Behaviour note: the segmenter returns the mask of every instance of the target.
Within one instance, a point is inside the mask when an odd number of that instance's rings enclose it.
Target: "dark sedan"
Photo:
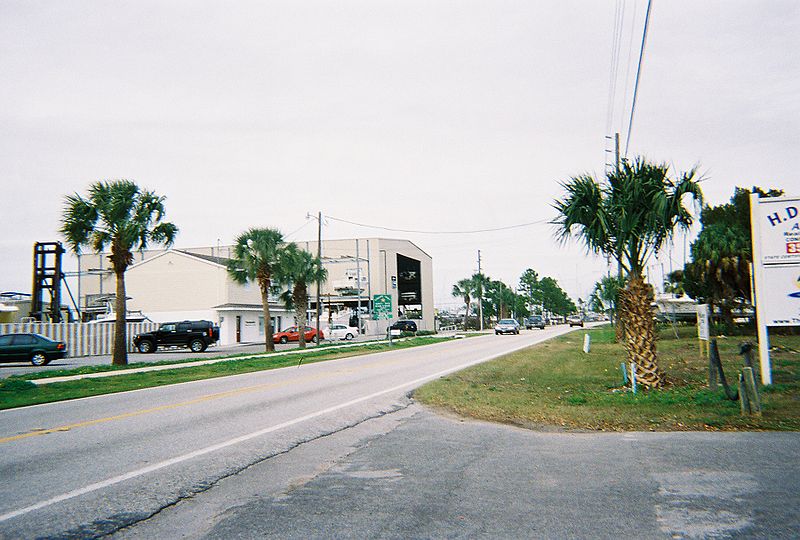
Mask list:
[[[55,359],[64,358],[67,354],[66,343],[52,340],[38,334],[19,333],[13,334],[0,335],[0,362],[24,362],[29,361],[36,366],[43,366]]]

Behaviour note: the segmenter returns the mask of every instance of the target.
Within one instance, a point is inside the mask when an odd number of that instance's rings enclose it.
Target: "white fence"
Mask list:
[[[12,333],[37,333],[54,340],[66,342],[69,356],[91,356],[112,354],[114,339],[114,323],[49,323],[29,322],[27,323],[10,323],[0,324],[0,335]],[[144,322],[140,323],[127,323],[128,352],[134,352],[131,338],[139,333],[151,331],[158,328],[158,324],[151,322]]]

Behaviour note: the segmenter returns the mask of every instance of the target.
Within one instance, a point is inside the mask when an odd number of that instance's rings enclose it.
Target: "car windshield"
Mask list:
[[[504,320],[500,320],[499,324],[511,325],[516,324],[516,321],[511,319],[502,319]]]

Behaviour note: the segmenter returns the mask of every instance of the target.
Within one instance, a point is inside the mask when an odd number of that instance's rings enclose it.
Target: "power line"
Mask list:
[[[632,16],[631,16],[629,37],[628,46],[628,50],[625,81],[624,85],[625,91],[623,97],[622,105],[620,108],[620,125],[623,125],[624,121],[624,110],[628,97],[628,87],[629,83],[632,58],[633,45],[634,29],[638,4],[634,3]]]
[[[609,132],[612,126],[616,99],[616,91],[620,58],[621,45],[623,34],[625,5],[624,1],[617,0],[615,9],[612,41],[611,62],[610,66],[607,123],[606,131]]]
[[[490,232],[500,231],[531,226],[540,224],[549,223],[549,220],[543,220],[495,228],[475,230],[449,231],[430,231],[393,228],[382,226],[365,224],[334,217],[327,215],[327,219],[367,228],[379,229],[394,232],[398,232],[424,234],[472,234]]]
[[[626,140],[625,153],[625,157],[627,157],[631,134],[638,92],[641,70],[649,25],[652,4],[652,0],[648,0],[647,8],[641,44],[640,53],[636,75],[635,83],[628,129]]]

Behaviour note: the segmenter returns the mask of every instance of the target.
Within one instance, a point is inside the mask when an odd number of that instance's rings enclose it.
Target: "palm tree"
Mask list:
[[[275,280],[288,288],[284,297],[287,308],[295,308],[295,317],[299,332],[299,347],[304,349],[306,345],[305,336],[305,328],[307,324],[308,285],[320,281],[327,279],[327,270],[323,268],[321,260],[317,257],[297,247],[294,243],[287,245],[280,255],[278,265],[274,268]]]
[[[165,214],[164,197],[143,189],[130,180],[98,181],[90,186],[87,199],[78,194],[67,195],[60,231],[76,254],[80,253],[82,247],[89,246],[98,254],[110,246],[111,253],[108,257],[116,277],[116,292],[115,305],[116,317],[112,363],[116,365],[127,365],[126,309],[125,272],[133,262],[133,251],[146,249],[150,242],[170,247],[179,229],[173,224],[162,220]]]
[[[474,280],[471,278],[465,278],[460,280],[455,284],[453,285],[452,292],[452,296],[462,298],[466,305],[466,310],[464,318],[464,330],[466,330],[471,303],[471,296],[476,289]]]
[[[269,352],[274,350],[273,333],[270,316],[269,295],[273,274],[279,262],[280,255],[283,248],[283,237],[280,231],[270,228],[252,228],[238,235],[235,241],[234,256],[228,261],[228,273],[235,282],[242,284],[249,282],[257,283],[261,293],[265,333],[265,350]]]
[[[592,309],[596,311],[601,311],[609,315],[612,323],[616,320],[618,308],[617,307],[619,292],[624,286],[624,280],[618,276],[612,276],[608,275],[596,283],[590,299],[590,304]]]
[[[635,362],[638,382],[646,388],[655,388],[664,385],[664,376],[657,363],[654,326],[651,305],[652,287],[644,282],[644,270],[651,255],[658,252],[672,235],[676,227],[687,229],[692,222],[692,215],[683,205],[684,196],[690,195],[697,201],[702,201],[702,193],[696,177],[696,169],[680,174],[676,181],[669,178],[669,167],[664,164],[652,164],[640,157],[632,162],[624,161],[618,170],[610,172],[602,185],[587,175],[574,177],[562,184],[566,192],[565,199],[553,203],[558,215],[555,222],[558,227],[558,236],[564,241],[573,236],[580,238],[590,252],[601,253],[615,258],[627,277],[627,284],[620,297],[620,306],[625,312],[626,324],[625,341],[630,361]]]

